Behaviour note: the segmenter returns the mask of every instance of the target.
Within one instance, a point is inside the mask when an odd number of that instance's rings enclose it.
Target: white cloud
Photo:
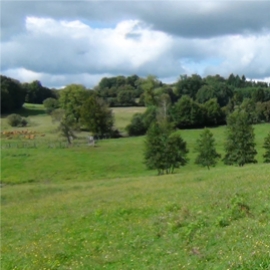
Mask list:
[[[270,2],[264,1],[259,3],[244,1],[237,2],[229,1],[174,1],[170,2],[158,1],[139,2],[135,1],[119,2],[115,1],[109,2],[90,1],[76,2],[52,2],[36,1],[35,4],[23,1],[14,3],[5,1],[2,6],[2,17],[1,33],[4,38],[1,42],[1,69],[3,74],[13,74],[15,78],[24,81],[35,79],[41,80],[42,84],[50,86],[59,86],[76,81],[92,88],[104,74],[113,76],[137,74],[141,76],[153,74],[167,81],[176,80],[180,74],[200,73],[200,75],[219,74],[227,76],[231,73],[245,75],[249,78],[268,79],[270,72],[270,61],[268,61],[270,48],[270,27],[269,12]]]
[[[18,36],[11,41],[4,42],[2,48],[2,53],[3,57],[2,64],[4,69],[9,69],[22,66],[29,70],[39,72],[64,74],[67,73],[81,73],[85,72],[94,73],[100,73],[109,72],[115,70],[119,72],[136,72],[150,63],[155,63],[171,48],[173,40],[169,35],[161,32],[152,30],[137,20],[129,20],[118,23],[115,28],[95,29],[79,21],[57,21],[50,18],[43,18],[27,17],[26,24],[27,34]]]

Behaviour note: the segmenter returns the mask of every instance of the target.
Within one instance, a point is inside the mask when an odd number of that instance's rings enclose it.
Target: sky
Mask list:
[[[59,88],[72,83],[82,84],[89,88],[94,87],[104,77],[109,77],[121,75],[127,76],[136,74],[142,77],[154,75],[166,83],[176,82],[182,74],[198,74],[203,76],[220,74],[226,78],[232,73],[246,76],[249,79],[270,82],[270,1],[224,1],[220,0],[210,1],[156,1],[152,0],[144,1],[131,0],[127,1],[66,1],[62,0],[54,1],[23,1],[1,0],[1,74],[14,78],[23,82],[38,80],[45,86]]]

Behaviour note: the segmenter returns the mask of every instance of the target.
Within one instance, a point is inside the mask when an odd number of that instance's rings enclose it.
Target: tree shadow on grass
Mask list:
[[[20,109],[6,114],[2,114],[1,117],[1,118],[5,118],[9,115],[13,113],[19,114],[20,115],[24,117],[40,115],[46,115],[46,113],[44,109],[40,108],[36,107],[38,106],[33,105],[32,107],[30,106],[26,107],[28,108],[23,107]]]

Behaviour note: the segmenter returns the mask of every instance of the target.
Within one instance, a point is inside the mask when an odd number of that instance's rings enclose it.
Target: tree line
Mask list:
[[[111,107],[130,106],[144,106],[157,105],[161,97],[166,97],[172,105],[176,103],[184,96],[188,96],[197,104],[203,104],[212,99],[216,99],[221,108],[228,107],[227,109],[232,110],[234,106],[238,106],[246,99],[251,99],[256,103],[264,103],[270,100],[270,86],[264,82],[247,81],[244,75],[241,78],[237,75],[232,74],[226,79],[219,75],[203,77],[196,74],[190,76],[181,75],[176,83],[170,84],[166,84],[158,80],[153,75],[146,78],[141,78],[137,75],[127,76],[105,77],[92,89],[86,89],[93,91]],[[46,98],[51,98],[58,99],[61,91],[45,87],[37,80],[30,83],[20,83],[19,81],[1,75],[1,106],[1,113],[11,112],[21,106],[24,102],[31,103],[42,104]],[[262,104],[258,110],[264,110],[270,104]],[[193,123],[192,126],[197,125],[201,123]],[[14,97],[16,92],[17,99]]]
[[[229,116],[227,120],[226,138],[224,145],[225,154],[223,158],[221,156],[216,150],[214,137],[211,131],[207,128],[203,129],[197,141],[193,150],[198,154],[195,159],[195,163],[209,169],[215,166],[220,158],[227,165],[232,165],[243,166],[250,163],[258,163],[255,157],[257,154],[254,130],[249,120],[248,114],[242,110],[237,110]],[[175,169],[186,165],[189,161],[187,155],[189,151],[187,144],[180,135],[179,131],[175,131],[172,126],[165,118],[161,118],[153,123],[148,130],[146,135],[144,157],[146,166],[150,169],[157,170],[159,175],[173,173]],[[264,163],[270,163],[270,131],[266,137],[265,137],[263,146],[265,150],[264,156]]]
[[[48,98],[52,98],[57,99],[59,92],[56,90],[45,87],[37,80],[30,83],[21,83],[17,80],[4,76],[0,75],[1,83],[1,113],[10,113],[20,109],[26,101],[26,103],[42,104],[44,100]]]

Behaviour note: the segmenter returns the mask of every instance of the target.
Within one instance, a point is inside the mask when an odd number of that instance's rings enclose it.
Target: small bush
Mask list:
[[[28,122],[26,119],[17,114],[12,114],[7,117],[7,122],[10,126],[15,127],[23,127],[27,126]]]
[[[145,126],[143,116],[144,118],[143,114],[137,113],[132,117],[131,123],[126,127],[126,131],[127,131],[129,136],[135,136],[144,135],[146,132],[147,128]]]
[[[57,100],[53,98],[48,98],[44,100],[43,103],[43,104],[45,108],[47,113],[50,114],[54,111],[59,108],[59,104],[58,100]]]

